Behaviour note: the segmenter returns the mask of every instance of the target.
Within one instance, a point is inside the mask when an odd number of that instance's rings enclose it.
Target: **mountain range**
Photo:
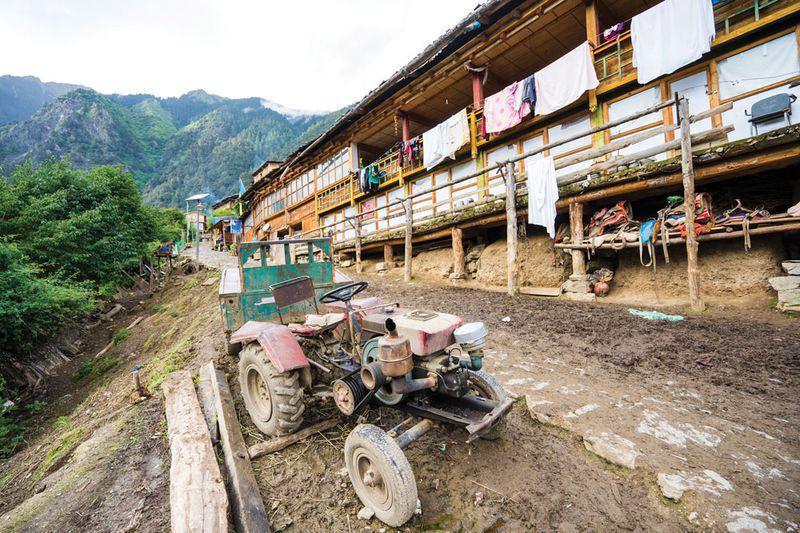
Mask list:
[[[345,110],[328,113],[290,109],[262,98],[231,99],[196,90],[177,97],[162,98],[147,94],[123,95],[115,94],[105,95],[79,85],[44,82],[34,77],[0,76],[0,174],[9,175],[18,164],[29,160],[37,163],[52,157],[68,157],[81,169],[100,164],[122,164],[132,173],[148,204],[181,207],[186,197],[201,192],[220,198],[237,192],[239,178],[248,184],[252,172],[266,160],[281,160],[299,146],[315,137],[332,124]]]

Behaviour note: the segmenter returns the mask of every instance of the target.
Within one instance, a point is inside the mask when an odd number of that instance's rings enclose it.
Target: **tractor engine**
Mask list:
[[[348,389],[352,389],[356,381],[361,381],[366,391],[376,390],[378,400],[390,405],[409,394],[422,392],[459,398],[469,393],[469,370],[480,370],[487,331],[484,323],[473,323],[463,324],[461,317],[440,313],[387,308],[383,312],[369,314],[362,319],[362,330],[371,333],[383,333],[382,337],[373,338],[365,346],[365,358],[357,380],[355,375],[348,378]],[[352,402],[338,407],[347,414],[352,414]],[[363,397],[365,390],[355,392],[347,397]],[[334,384],[334,399],[338,388]]]

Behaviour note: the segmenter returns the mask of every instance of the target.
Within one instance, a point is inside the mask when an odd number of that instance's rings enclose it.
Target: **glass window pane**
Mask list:
[[[798,47],[796,33],[791,33],[722,60],[718,64],[718,72],[720,99],[726,99],[796,76],[800,71],[800,62],[798,62]]]

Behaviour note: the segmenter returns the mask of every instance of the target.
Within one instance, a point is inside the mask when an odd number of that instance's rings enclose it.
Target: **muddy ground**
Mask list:
[[[166,427],[158,384],[167,371],[185,367],[194,371],[213,358],[227,371],[248,445],[263,439],[248,419],[238,395],[234,358],[225,355],[214,285],[203,286],[209,272],[169,280],[164,290],[117,317],[111,327],[85,331],[85,352],[60,369],[41,399],[47,407],[28,424],[41,428],[30,433],[28,446],[0,466],[0,531],[168,531],[168,453]],[[385,276],[369,275],[370,293],[405,305],[461,314],[468,320],[484,320],[490,328],[494,354],[504,350],[511,359],[551,354],[577,362],[606,379],[644,381],[667,379],[691,382],[715,392],[703,396],[704,408],[727,412],[731,420],[746,425],[754,413],[769,412],[782,419],[795,421],[800,375],[800,322],[759,312],[692,317],[682,325],[651,323],[628,316],[624,308],[532,298],[513,299],[501,294],[417,283],[404,285],[393,272]],[[650,531],[725,530],[724,523],[692,521],[690,513],[708,503],[689,497],[676,504],[661,495],[652,470],[620,468],[587,451],[579,437],[556,426],[535,421],[520,394],[502,440],[463,444],[463,433],[445,428],[433,430],[406,451],[416,476],[423,512],[402,529],[409,531]],[[252,462],[275,531],[350,531],[383,529],[378,520],[364,521],[355,517],[361,506],[343,471],[343,440],[356,421],[344,420],[337,428]],[[148,318],[108,354],[115,365],[76,381],[74,374],[105,344],[114,330],[130,323],[139,315]],[[130,368],[140,363],[144,381],[156,393],[151,399],[133,405]],[[308,423],[335,413],[331,400],[323,395],[309,396]],[[386,408],[373,408],[364,419],[388,429],[404,418]],[[488,371],[499,373],[512,366],[496,356],[487,361]],[[796,429],[786,432],[789,447],[798,448]],[[797,507],[786,514],[797,516]]]

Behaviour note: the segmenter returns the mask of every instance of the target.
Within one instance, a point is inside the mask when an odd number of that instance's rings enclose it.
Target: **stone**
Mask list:
[[[387,270],[386,265],[384,262],[380,262],[376,264],[375,267],[376,272],[384,272]]]
[[[791,276],[787,276],[773,277],[768,279],[771,286],[777,291],[783,291],[800,288],[800,276],[789,275]]]
[[[458,274],[454,272],[449,274],[449,279],[463,279],[466,277],[462,274]]]
[[[782,267],[784,271],[791,275],[800,276],[800,261],[796,260],[786,261],[782,262]]]
[[[353,265],[353,262],[350,260],[343,260],[345,261],[341,261],[339,265],[340,267],[345,268],[349,267]]]
[[[786,303],[795,305],[800,303],[800,288],[784,290],[778,291],[778,299],[779,303],[785,304]]]
[[[684,492],[689,488],[683,478],[679,475],[660,473],[657,474],[657,482],[663,495],[667,498],[677,502],[680,500]]]
[[[357,514],[357,518],[359,519],[366,520],[370,520],[375,514],[374,510],[368,507],[363,507]]]
[[[613,433],[602,432],[596,434],[588,433],[583,436],[584,447],[589,451],[614,464],[628,468],[634,469],[637,457],[642,454],[637,451],[635,443],[631,441]]]
[[[591,303],[596,301],[596,297],[594,293],[589,292],[585,293],[569,292],[565,292],[563,296],[572,301],[583,302],[587,302]]]
[[[465,259],[466,262],[476,261],[479,259],[485,248],[485,244],[476,245],[469,249],[469,252],[466,254]]]

